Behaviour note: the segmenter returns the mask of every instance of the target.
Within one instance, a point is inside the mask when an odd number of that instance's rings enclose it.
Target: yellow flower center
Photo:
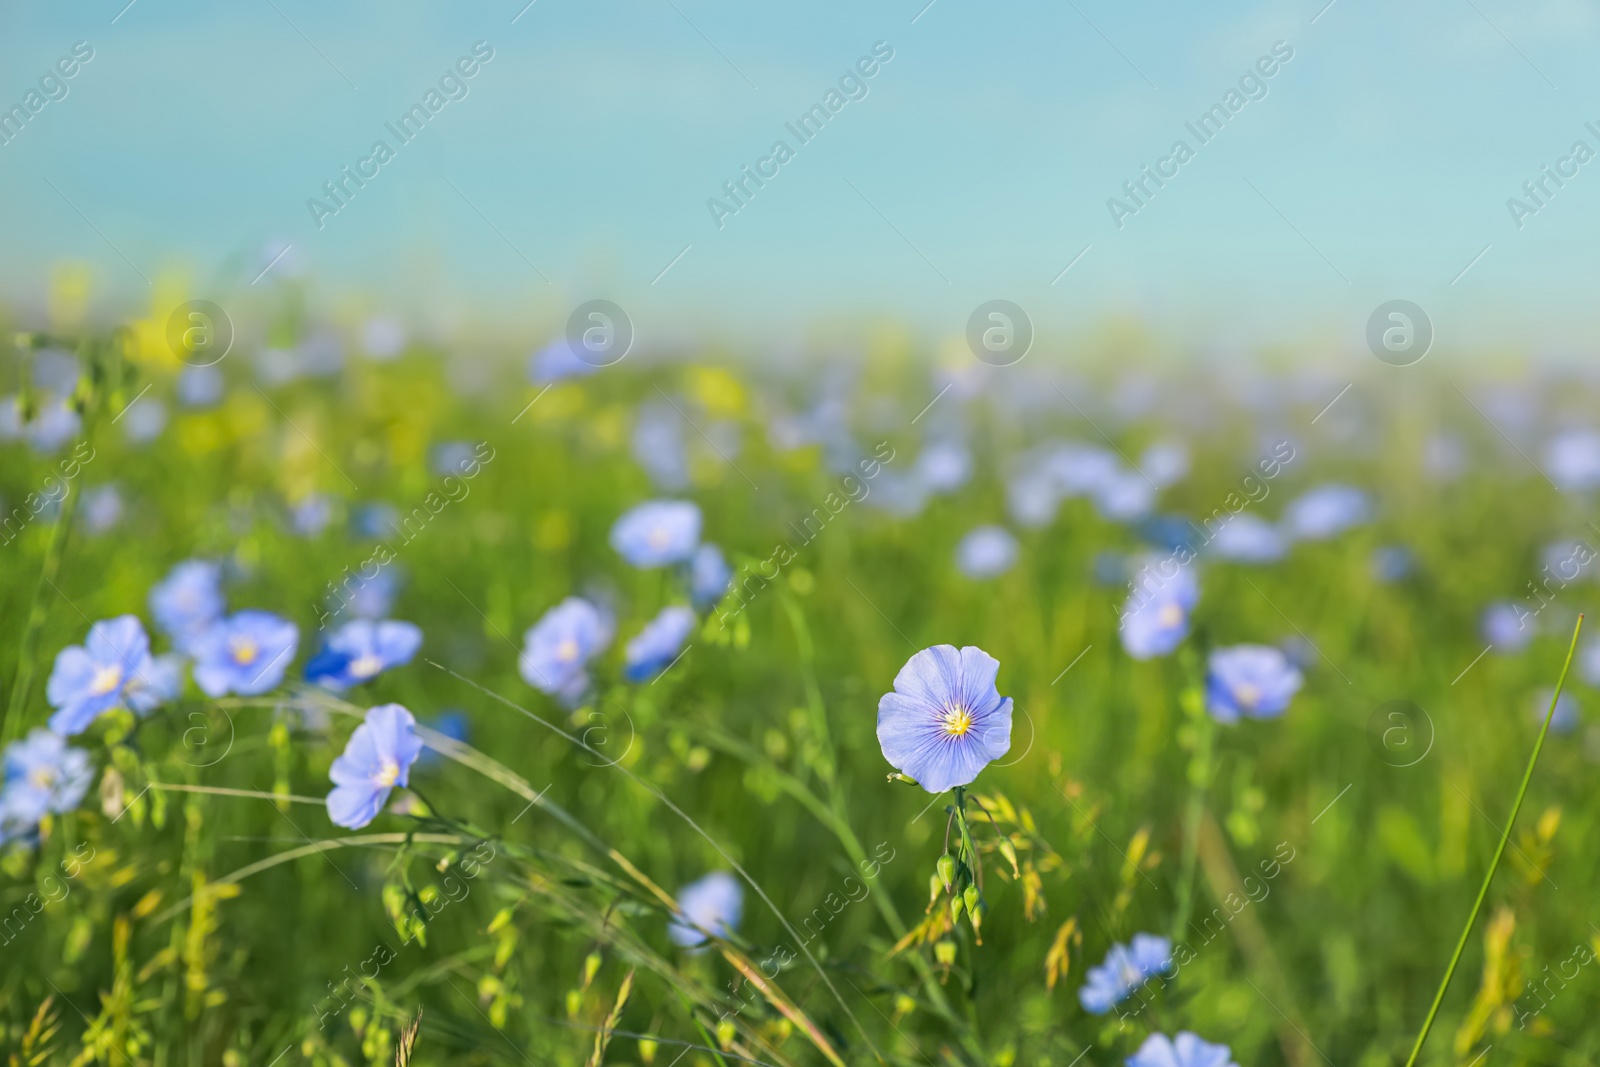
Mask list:
[[[1235,689],[1236,700],[1243,706],[1253,708],[1259,701],[1262,695],[1260,688],[1252,683],[1240,683]]]
[[[47,767],[42,767],[33,771],[29,779],[31,784],[42,789],[52,789],[56,779],[56,774],[53,768]]]
[[[123,678],[122,668],[118,665],[99,667],[95,672],[90,683],[90,690],[95,695],[104,695],[115,691],[121,683]]]
[[[386,788],[394,785],[400,773],[400,768],[397,762],[385,759],[375,779],[376,783]]]
[[[237,664],[248,665],[255,661],[261,651],[257,642],[247,637],[235,637],[230,639],[229,646],[230,652]]]
[[[351,661],[348,669],[352,676],[363,679],[372,677],[381,671],[383,664],[382,660],[375,654],[367,653]]]
[[[971,728],[973,721],[970,711],[961,705],[946,706],[943,727],[947,734],[952,737],[959,737],[965,735]]]
[[[1170,628],[1180,625],[1183,620],[1183,611],[1180,605],[1169,602],[1161,608],[1158,614],[1158,620],[1161,626]]]
[[[566,638],[559,643],[557,650],[557,658],[564,662],[570,662],[576,659],[579,653],[578,643],[573,638]]]

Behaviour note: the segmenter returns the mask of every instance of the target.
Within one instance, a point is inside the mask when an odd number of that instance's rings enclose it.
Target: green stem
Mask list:
[[[8,704],[0,710],[0,745],[20,735],[23,726],[22,715],[34,675],[37,641],[47,614],[45,590],[47,586],[54,590],[70,531],[74,523],[80,491],[76,488],[68,491],[52,527],[40,573],[34,590],[19,647],[16,673]]]
[[[1193,651],[1185,648],[1182,654],[1185,669],[1191,679],[1180,699],[1195,740],[1187,772],[1189,792],[1187,797],[1177,905],[1171,935],[1174,941],[1181,941],[1192,911],[1197,870],[1198,838],[1205,810],[1210,779],[1212,775],[1215,725],[1204,706],[1204,686]]]
[[[1508,819],[1476,899],[1434,1000],[1405,1066],[1413,1067],[1421,1051],[1441,1006],[1445,994],[1462,955],[1504,852],[1531,779],[1532,774],[1551,722],[1575,652],[1584,616],[1580,613],[1564,665],[1553,694],[1550,706],[1527,766]]]

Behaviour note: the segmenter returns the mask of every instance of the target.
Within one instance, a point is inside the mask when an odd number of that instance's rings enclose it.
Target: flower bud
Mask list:
[[[956,869],[956,860],[950,855],[946,853],[940,856],[936,864],[937,873],[945,888],[949,888],[955,875]]]
[[[957,952],[957,946],[955,942],[948,940],[941,940],[935,944],[934,949],[936,960],[940,965],[948,967],[955,963]]]
[[[969,914],[976,915],[979,905],[981,899],[981,895],[975,885],[968,885],[963,894],[963,899]]]

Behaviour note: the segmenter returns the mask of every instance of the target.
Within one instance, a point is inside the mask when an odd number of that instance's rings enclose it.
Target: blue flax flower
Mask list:
[[[1150,1034],[1134,1055],[1127,1060],[1127,1067],[1237,1067],[1231,1057],[1231,1050],[1227,1045],[1209,1043],[1189,1031],[1180,1031],[1174,1040],[1162,1034]]]
[[[195,559],[182,562],[173,567],[165,579],[152,588],[149,595],[149,606],[157,628],[172,638],[180,650],[223,615],[225,608],[221,587],[221,566],[213,561]]]
[[[737,928],[742,914],[743,888],[735,876],[725,871],[715,871],[683,887],[678,893],[680,916],[668,925],[668,936],[677,944],[684,947],[695,947],[705,944],[707,932],[726,939]]]
[[[1585,491],[1600,487],[1600,433],[1585,429],[1572,429],[1561,433],[1550,440],[1546,449],[1544,466],[1555,484],[1567,491]]]
[[[1172,947],[1170,939],[1140,932],[1134,936],[1130,944],[1113,944],[1101,965],[1088,969],[1086,984],[1079,990],[1079,999],[1085,1009],[1094,1014],[1105,1014],[1154,976],[1170,969],[1172,961]]]
[[[619,518],[610,532],[610,543],[631,565],[641,568],[654,568],[686,561],[692,556],[699,541],[701,526],[701,510],[692,502],[672,500],[659,500],[638,505]]]
[[[1303,683],[1303,675],[1282,650],[1271,646],[1247,644],[1214,650],[1209,657],[1206,690],[1207,707],[1214,718],[1223,723],[1234,723],[1241,717],[1270,718],[1282,714]]]
[[[695,626],[696,616],[690,608],[679,605],[665,607],[627,646],[623,675],[629,682],[644,682],[659,674],[676,659]]]
[[[1211,536],[1209,548],[1218,557],[1229,561],[1245,563],[1268,563],[1278,561],[1288,552],[1288,540],[1277,526],[1257,516],[1246,514],[1237,514],[1225,520]]]
[[[130,614],[92,624],[84,646],[70,646],[59,652],[47,685],[47,700],[56,710],[47,724],[52,731],[68,738],[82,732],[100,715],[127,703],[126,690],[137,677],[152,670],[148,639],[138,619]]]
[[[719,602],[729,589],[733,574],[721,549],[713,543],[704,543],[696,550],[690,565],[691,597],[698,608],[705,609]]]
[[[877,733],[883,753],[888,762],[933,794],[971,783],[986,764],[1005,754],[1010,746],[1013,700],[999,696],[995,683],[999,662],[980,648],[939,645],[917,652],[896,675],[893,692],[884,695],[879,702]]]
[[[195,640],[190,650],[195,659],[194,676],[199,687],[209,696],[220,697],[231,693],[248,696],[263,694],[279,684],[298,645],[298,631],[294,624],[274,614],[259,610],[244,610],[217,621]]]
[[[1498,602],[1485,609],[1480,621],[1480,630],[1484,639],[1491,644],[1497,653],[1507,653],[1520,651],[1530,643],[1534,635],[1534,629],[1528,620],[1532,614],[1515,602]]]
[[[369,709],[362,724],[352,734],[342,755],[333,762],[329,775],[335,786],[326,801],[329,818],[335,825],[357,830],[369,824],[382,809],[392,789],[406,786],[410,768],[422,751],[423,743],[414,730],[415,720],[410,711],[398,704],[385,704]]]
[[[418,627],[408,622],[358,619],[346,624],[330,636],[322,650],[312,657],[305,669],[306,680],[338,692],[371,679],[384,670],[409,663],[422,643],[422,633]]]
[[[978,580],[990,579],[1004,574],[1015,564],[1018,553],[1018,542],[1004,527],[994,525],[976,527],[961,539],[956,548],[956,567],[967,577]]]
[[[72,811],[83,800],[94,774],[87,751],[67,746],[64,737],[49,730],[35,728],[28,736],[7,746],[4,755],[3,795],[0,799],[0,839],[30,833],[46,814]]]
[[[144,716],[161,706],[174,701],[182,694],[186,659],[178,653],[167,653],[152,658],[128,683],[124,691],[125,703],[140,716]]]
[[[928,443],[915,461],[916,474],[925,488],[934,493],[951,493],[961,488],[971,477],[973,462],[970,452],[960,440],[943,440]]]
[[[1367,494],[1354,487],[1338,484],[1327,484],[1309,490],[1288,505],[1283,516],[1284,525],[1294,537],[1306,540],[1324,540],[1369,521],[1371,505]]]
[[[614,631],[609,617],[589,601],[576,597],[569,597],[547,612],[525,635],[525,646],[519,658],[519,670],[525,681],[548,695],[574,698],[587,686],[586,664],[609,646]]]
[[[603,366],[602,360],[591,362],[576,353],[564,337],[559,337],[537,352],[529,360],[528,373],[531,381],[536,385],[548,385],[571,378],[588,376],[597,373]]]
[[[1199,584],[1191,566],[1179,566],[1176,557],[1169,557],[1156,563],[1143,566],[1138,573],[1136,589],[1123,609],[1119,626],[1122,643],[1128,654],[1135,659],[1143,660],[1172,653],[1188,634],[1190,613],[1199,599]],[[1171,576],[1164,576],[1164,571],[1172,571]]]
[[[1549,730],[1558,734],[1571,734],[1580,723],[1578,703],[1570,693],[1563,691],[1557,699]],[[1545,687],[1537,693],[1532,709],[1534,719],[1536,723],[1542,725],[1547,714],[1550,714],[1550,705],[1555,693],[1554,687]]]

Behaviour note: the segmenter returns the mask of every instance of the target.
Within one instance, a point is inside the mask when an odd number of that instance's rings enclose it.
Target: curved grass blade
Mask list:
[[[1577,621],[1564,665],[1552,696],[1550,705],[1527,766],[1509,816],[1473,907],[1464,926],[1445,974],[1405,1066],[1414,1067],[1441,1006],[1444,997],[1468,941],[1504,852],[1530,782],[1533,771],[1552,720],[1574,656],[1584,617],[1581,613]]]

